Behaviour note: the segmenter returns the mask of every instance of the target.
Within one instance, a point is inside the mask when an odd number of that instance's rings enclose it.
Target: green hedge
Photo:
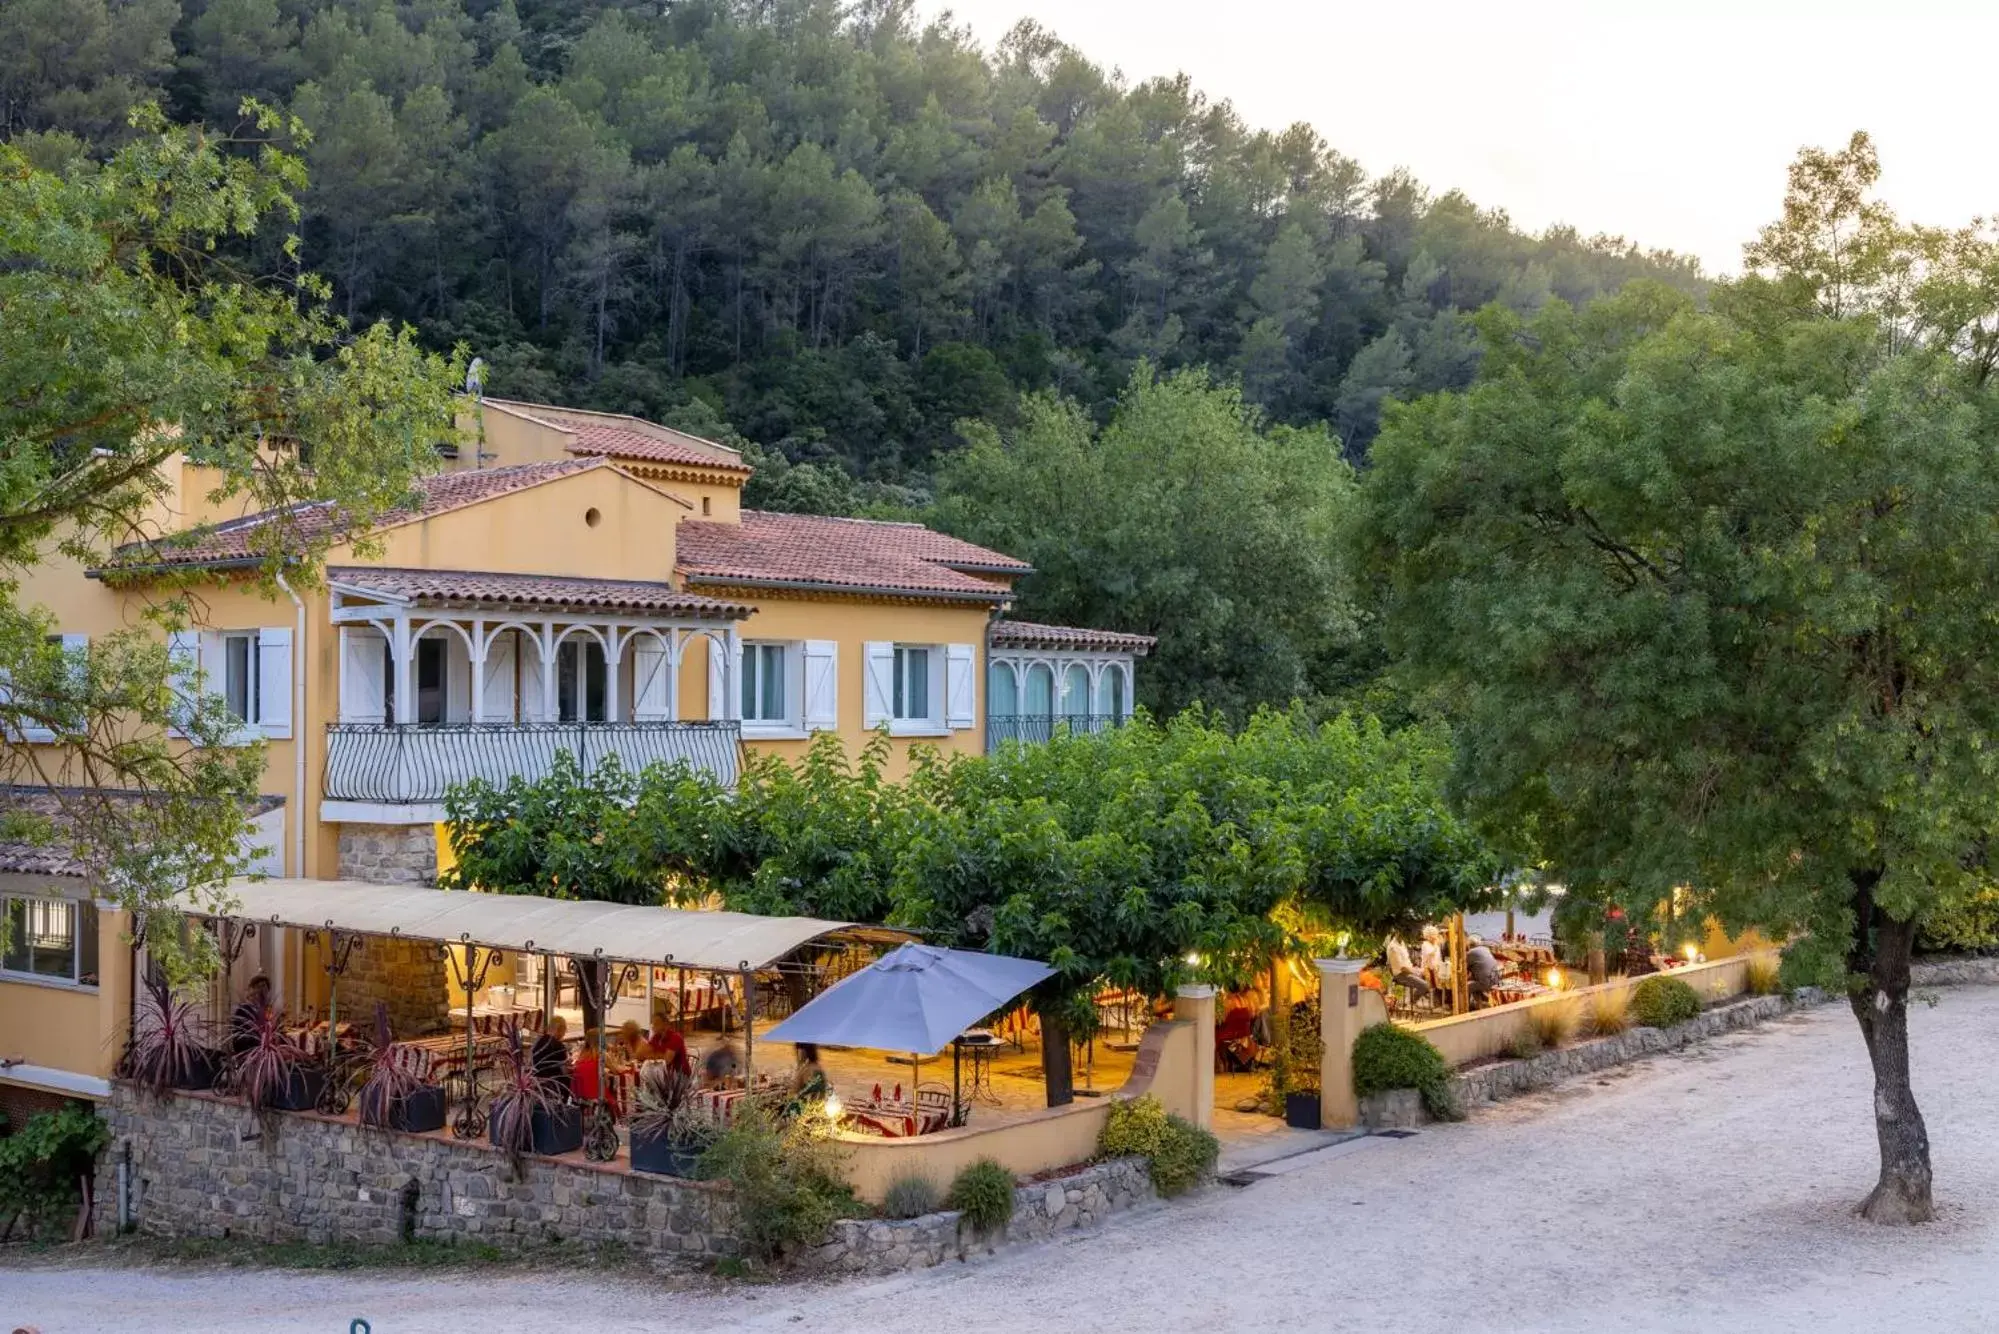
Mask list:
[[[1352,1050],[1354,1092],[1361,1097],[1398,1089],[1416,1089],[1421,1093],[1425,1107],[1433,1117],[1442,1120],[1462,1119],[1463,1113],[1449,1085],[1449,1070],[1439,1050],[1422,1035],[1390,1023],[1382,1023],[1364,1030],[1356,1039]]]
[[[1916,947],[1919,952],[1959,952],[1999,947],[1999,889],[1980,889],[1960,899],[1933,907],[1918,922]]]
[[[1701,1011],[1699,996],[1690,985],[1681,979],[1661,974],[1656,974],[1642,979],[1633,990],[1630,1013],[1635,1023],[1644,1027],[1668,1028],[1696,1017]]]
[[[961,1170],[953,1181],[945,1200],[947,1207],[959,1212],[963,1223],[979,1236],[993,1235],[1003,1230],[1012,1217],[1015,1204],[1015,1180],[1011,1172],[992,1158],[981,1158]]]
[[[1098,1145],[1099,1157],[1142,1156],[1148,1160],[1148,1172],[1155,1190],[1163,1197],[1173,1197],[1199,1185],[1211,1175],[1220,1152],[1217,1137],[1182,1118],[1167,1113],[1157,1097],[1148,1093],[1138,1099],[1113,1103]]]

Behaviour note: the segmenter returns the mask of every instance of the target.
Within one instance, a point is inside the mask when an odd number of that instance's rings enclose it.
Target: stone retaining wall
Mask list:
[[[377,883],[430,885],[437,879],[437,827],[431,824],[389,825],[341,823],[337,841],[337,866],[341,878]]]
[[[181,1094],[162,1102],[119,1082],[102,1110],[112,1132],[106,1163],[131,1146],[136,1187],[136,1221],[141,1231],[164,1236],[239,1237],[265,1241],[394,1243],[405,1237],[485,1243],[514,1251],[552,1242],[617,1243],[649,1256],[709,1256],[734,1253],[726,1188],[568,1160],[528,1159],[518,1180],[505,1154],[480,1141],[364,1130],[351,1122],[302,1113],[273,1116],[273,1129],[246,1140],[259,1124],[243,1106],[205,1095]],[[97,1234],[111,1236],[116,1230],[117,1193],[106,1170],[95,1198]]]
[[[1940,956],[1915,960],[1911,972],[1912,986],[1917,988],[1965,985],[1999,985],[1999,957],[1949,957]]]
[[[392,1033],[400,1037],[414,1037],[450,1028],[445,962],[434,943],[384,936],[361,937],[338,984],[342,1020],[354,1022],[360,1030],[372,1036],[376,1001],[385,1002]]]
[[[1156,1199],[1144,1158],[1122,1158],[1095,1164],[1064,1178],[1017,1186],[1013,1219],[999,1238],[977,1238],[961,1233],[958,1212],[947,1211],[909,1220],[841,1220],[826,1243],[795,1257],[796,1268],[806,1273],[883,1275],[991,1253],[1003,1245],[1041,1241],[1060,1233],[1095,1225],[1113,1213]]]

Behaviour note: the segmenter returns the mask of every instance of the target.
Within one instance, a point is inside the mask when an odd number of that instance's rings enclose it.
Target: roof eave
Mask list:
[[[1009,590],[996,588],[986,592],[899,588],[890,586],[836,583],[815,580],[758,578],[683,571],[684,582],[706,586],[756,588],[782,591],[802,591],[916,600],[998,604],[1010,601],[1014,594]]]

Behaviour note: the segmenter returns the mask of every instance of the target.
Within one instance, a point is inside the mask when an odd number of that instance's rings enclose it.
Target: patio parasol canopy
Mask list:
[[[975,1022],[1003,1007],[1056,970],[1035,960],[907,943],[846,978],[797,1011],[768,1034],[768,1040],[910,1052],[922,1057],[938,1053]]]

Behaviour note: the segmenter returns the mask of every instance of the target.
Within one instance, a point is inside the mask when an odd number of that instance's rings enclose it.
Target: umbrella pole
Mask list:
[[[959,1041],[955,1038],[952,1043],[953,1057],[953,1089],[952,1126],[960,1125],[961,1089],[961,1065],[962,1049]]]
[[[746,969],[741,975],[743,989],[744,1039],[744,1077],[746,1090],[754,1088],[753,1066],[754,1022],[754,1002],[753,975]]]

